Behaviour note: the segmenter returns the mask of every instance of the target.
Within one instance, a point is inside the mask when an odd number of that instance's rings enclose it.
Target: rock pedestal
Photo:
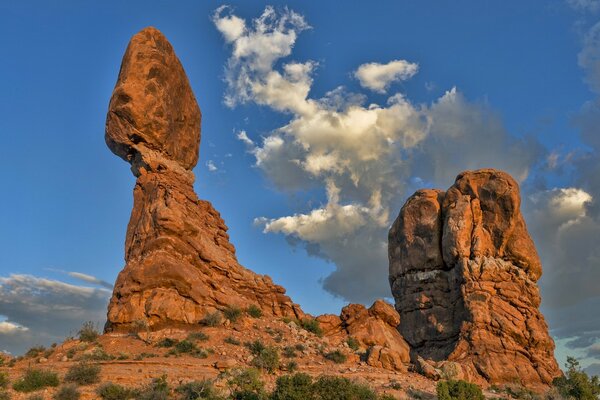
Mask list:
[[[454,185],[446,192],[438,190],[419,190],[407,200],[389,233],[390,282],[397,309],[401,318],[400,331],[412,348],[414,359],[431,360],[433,366],[442,361],[455,362],[463,368],[461,376],[478,377],[492,383],[549,384],[560,372],[553,354],[554,344],[539,308],[541,300],[536,282],[541,276],[541,263],[520,211],[520,198],[518,185],[508,174],[490,169],[464,172],[458,176]]]
[[[134,190],[134,206],[127,230],[125,249],[126,266],[118,277],[108,311],[107,331],[126,330],[141,323],[153,329],[199,323],[207,313],[230,306],[245,307],[255,303],[265,314],[298,318],[303,316],[302,310],[287,297],[283,288],[274,284],[269,277],[258,275],[241,266],[236,259],[234,246],[229,242],[226,224],[209,202],[198,199],[193,189],[194,175],[192,171],[198,160],[200,137],[201,113],[182,66],[166,38],[155,28],[146,28],[132,38],[124,56],[117,83],[110,102],[106,126],[106,143],[114,153],[130,163],[132,171],[137,178]]]

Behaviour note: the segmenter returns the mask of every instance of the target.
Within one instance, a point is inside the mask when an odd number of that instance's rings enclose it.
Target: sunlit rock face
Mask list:
[[[553,354],[554,344],[539,308],[540,298],[537,282],[541,275],[541,263],[520,211],[520,196],[517,182],[506,173],[491,169],[462,172],[448,191],[432,190],[419,190],[407,200],[389,233],[389,277],[396,308],[401,317],[400,331],[413,350],[415,357],[431,360],[432,365],[444,361],[457,362],[463,368],[462,375],[481,378],[492,383],[515,382],[548,384],[560,373]]]
[[[181,324],[198,324],[207,313],[232,305],[243,307],[256,304],[268,315],[299,317],[303,316],[302,310],[286,296],[283,288],[274,284],[269,277],[256,274],[238,264],[234,247],[229,241],[226,224],[210,203],[199,199],[193,189],[194,175],[192,171],[198,160],[200,138],[201,113],[183,68],[171,45],[160,31],[147,27],[132,38],[125,53],[108,111],[105,137],[108,147],[117,155],[130,163],[132,171],[137,178],[134,190],[134,205],[127,231],[125,247],[125,267],[118,277],[108,309],[107,331],[126,330],[143,323],[153,329]]]

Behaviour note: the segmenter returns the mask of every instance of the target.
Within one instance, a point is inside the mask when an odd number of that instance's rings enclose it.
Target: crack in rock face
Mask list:
[[[420,189],[407,200],[389,232],[389,278],[396,308],[401,318],[400,331],[412,348],[413,358],[433,363],[456,362],[462,366],[464,376],[482,379],[491,383],[521,382],[547,384],[561,374],[553,355],[554,345],[543,317],[539,310],[540,298],[537,282],[542,272],[539,258],[520,211],[520,196],[517,182],[506,173],[491,169],[462,172],[448,191]]]
[[[118,276],[108,310],[106,331],[126,331],[137,326],[146,326],[153,330],[168,326],[198,324],[207,314],[229,306],[244,307],[256,304],[266,315],[300,317],[304,315],[300,307],[291,301],[282,287],[274,284],[269,277],[256,274],[240,265],[237,260],[234,246],[230,243],[225,223],[209,202],[199,200],[193,188],[194,176],[192,169],[197,163],[201,133],[201,113],[184,70],[171,45],[160,31],[150,27],[142,30],[131,39],[124,56],[116,85],[109,105],[105,137],[108,147],[117,155],[130,163],[132,171],[137,178],[134,190],[134,205],[127,230],[125,249],[125,267]]]

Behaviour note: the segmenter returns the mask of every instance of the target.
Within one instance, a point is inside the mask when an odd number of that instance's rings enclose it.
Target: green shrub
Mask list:
[[[156,347],[169,348],[175,346],[178,342],[178,340],[170,338],[163,338],[155,345]]]
[[[442,381],[438,382],[436,390],[437,392],[438,400],[485,400],[481,390],[478,385],[461,380],[450,380],[446,381]]]
[[[195,381],[184,384],[176,388],[175,392],[181,395],[181,400],[225,400],[225,397],[221,396],[214,387],[212,381],[208,380],[204,380],[200,381]]]
[[[179,342],[174,346],[174,350],[178,353],[191,353],[197,350],[198,349],[196,345],[192,342],[188,340],[184,340]]]
[[[6,391],[0,391],[0,400],[11,400],[11,398],[10,394]]]
[[[101,385],[95,392],[104,400],[124,400],[133,399],[139,395],[138,391],[133,389],[127,388],[110,382]]]
[[[313,385],[313,397],[322,400],[375,400],[379,399],[376,393],[366,386],[353,382],[346,378],[333,376],[320,376]]]
[[[95,348],[91,353],[82,355],[83,356],[79,357],[79,361],[109,361],[113,360],[117,357],[115,356],[110,354],[105,351],[104,349],[100,348]]]
[[[285,366],[285,370],[291,373],[296,371],[298,368],[298,363],[295,361],[289,361]]]
[[[340,364],[346,362],[347,358],[347,356],[339,350],[334,350],[336,351],[329,352],[324,354],[324,357],[329,360],[334,362],[335,363]]]
[[[231,392],[233,400],[260,400],[264,399],[266,400],[267,396],[264,389],[264,384],[260,379],[260,372],[253,368],[235,371],[232,377],[228,382]]]
[[[275,371],[279,366],[279,354],[278,349],[272,346],[265,346],[261,341],[257,340],[257,341],[247,344],[247,346],[250,350],[254,357],[251,362],[253,366],[262,370],[265,370],[271,373]]]
[[[214,327],[220,325],[222,320],[222,313],[218,311],[215,311],[215,312],[205,315],[201,322],[202,324],[210,327]]]
[[[305,400],[313,398],[313,380],[309,375],[302,373],[298,373],[293,375],[282,376],[277,379],[275,388],[270,396],[270,400]]]
[[[92,321],[89,321],[84,323],[78,333],[79,339],[84,342],[93,342],[97,340],[99,336],[99,333],[95,325]]]
[[[80,363],[71,367],[68,371],[65,377],[65,381],[70,382],[76,383],[80,385],[88,385],[93,384],[99,382],[99,376],[101,369],[99,365],[90,364],[86,362],[80,362]]]
[[[209,336],[203,332],[193,332],[195,333],[190,333],[187,338],[189,340],[205,341],[209,340]]]
[[[353,337],[349,337],[346,342],[348,344],[349,348],[355,351],[359,350],[360,345],[359,341],[355,338]]]
[[[0,372],[0,389],[6,389],[8,386],[10,382],[9,378],[8,373],[4,372]]]
[[[38,369],[29,369],[22,378],[13,383],[13,390],[21,392],[31,392],[42,389],[46,387],[57,387],[59,384],[59,379],[57,374],[51,371]]]
[[[234,305],[233,305],[226,307],[223,311],[225,318],[229,320],[233,323],[237,322],[237,321],[242,315],[242,310],[238,307]]]
[[[224,341],[226,343],[238,346],[242,343],[240,341],[236,339],[231,336],[229,336],[225,338]]]
[[[253,304],[248,307],[246,311],[248,315],[249,315],[254,318],[258,318],[262,317],[262,311],[258,306]]]
[[[76,385],[71,384],[63,386],[57,391],[53,397],[54,400],[79,400],[81,395]]]
[[[303,344],[299,343],[294,346],[296,350],[300,351],[304,351],[306,348]]]
[[[77,350],[75,349],[77,348],[70,348],[66,353],[66,355],[68,359],[72,359],[75,355]]]
[[[34,346],[27,351],[24,356],[27,357],[34,358],[42,354],[46,351],[46,348],[43,346]]]
[[[591,378],[581,370],[579,363],[574,357],[567,357],[567,363],[564,365],[567,370],[565,376],[554,379],[553,384],[557,390],[562,396],[579,400],[597,400],[600,394],[600,381],[598,375]]]
[[[170,391],[166,375],[163,375],[159,378],[154,378],[150,384],[136,397],[136,400],[168,400]]]
[[[296,356],[296,351],[294,347],[290,346],[286,346],[285,348],[284,346],[283,353],[284,357],[291,358],[297,357]]]
[[[308,331],[313,333],[319,337],[323,335],[323,332],[318,321],[315,319],[309,319],[307,318],[300,321],[300,326],[304,329]]]

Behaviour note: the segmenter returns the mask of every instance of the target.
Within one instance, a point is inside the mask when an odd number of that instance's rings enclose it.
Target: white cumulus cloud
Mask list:
[[[404,60],[393,60],[386,64],[382,64],[373,62],[360,65],[354,74],[364,88],[367,88],[380,93],[386,92],[391,83],[399,81],[407,80],[416,74],[418,70],[418,64],[409,62]]]

